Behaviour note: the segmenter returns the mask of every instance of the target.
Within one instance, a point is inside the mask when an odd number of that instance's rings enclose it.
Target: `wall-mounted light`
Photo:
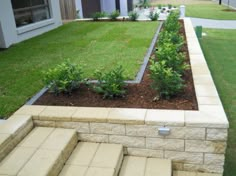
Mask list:
[[[170,128],[165,127],[162,127],[158,128],[158,131],[159,135],[166,136],[170,134]]]

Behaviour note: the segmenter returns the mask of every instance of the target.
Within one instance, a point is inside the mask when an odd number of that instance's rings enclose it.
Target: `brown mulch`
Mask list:
[[[147,68],[140,84],[130,84],[126,86],[127,94],[124,98],[111,99],[103,99],[102,96],[92,91],[89,87],[85,85],[81,85],[80,89],[73,92],[71,96],[65,94],[61,94],[57,96],[51,93],[47,92],[36,101],[35,105],[50,105],[69,106],[104,107],[118,107],[133,108],[164,109],[170,109],[193,110],[197,110],[198,108],[193,82],[191,70],[187,70],[182,78],[186,81],[186,86],[183,91],[176,96],[168,100],[161,99],[154,102],[153,99],[156,95],[155,91],[150,87],[151,83],[149,76],[149,71]],[[189,62],[189,58],[188,51],[186,43],[182,50],[186,53],[187,59],[188,64]],[[180,32],[185,36],[185,32],[183,26]],[[184,21],[181,21],[182,26]]]

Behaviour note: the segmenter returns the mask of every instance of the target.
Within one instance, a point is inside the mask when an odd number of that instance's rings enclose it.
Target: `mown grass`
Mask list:
[[[223,5],[213,4],[197,4],[195,5],[186,5],[186,16],[190,17],[203,18],[210,19],[227,20],[236,20],[236,11],[223,11],[229,8]]]
[[[207,60],[210,69],[225,109],[230,125],[229,133],[227,150],[225,168],[224,176],[232,176],[236,175],[236,131],[236,77],[235,79],[236,71],[236,30],[225,30],[205,29],[204,31],[207,35],[200,40],[200,42]]]
[[[124,67],[127,79],[133,79],[138,71],[158,25],[157,22],[74,22],[65,25],[57,29],[42,35],[20,43],[13,46],[6,50],[0,51],[0,117],[7,117],[22,105],[33,95],[43,87],[42,78],[42,71],[49,69],[69,58],[71,62],[83,65],[84,77],[92,78],[94,71],[99,68],[103,68],[105,70],[111,70],[119,64]]]

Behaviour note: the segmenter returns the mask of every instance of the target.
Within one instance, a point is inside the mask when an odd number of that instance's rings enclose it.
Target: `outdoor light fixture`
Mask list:
[[[165,127],[162,127],[158,128],[158,131],[159,135],[166,136],[170,134],[170,128]]]

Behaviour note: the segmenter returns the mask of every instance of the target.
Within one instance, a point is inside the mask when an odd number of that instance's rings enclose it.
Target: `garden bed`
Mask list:
[[[126,88],[127,94],[124,98],[110,99],[103,99],[103,96],[99,95],[93,91],[89,86],[83,85],[76,91],[71,95],[64,94],[60,94],[56,96],[49,92],[47,92],[37,100],[34,104],[39,105],[49,105],[72,106],[81,106],[88,107],[86,106],[95,107],[120,107],[131,108],[164,109],[173,109],[192,110],[196,110],[198,109],[194,87],[193,82],[191,69],[187,70],[184,75],[183,78],[186,84],[186,86],[183,91],[178,94],[174,97],[168,100],[162,99],[157,101],[153,101],[153,99],[156,95],[156,91],[155,91],[150,87],[151,83],[151,80],[149,76],[149,70],[147,66],[141,83],[137,84],[128,84]],[[186,55],[187,61],[185,62],[189,63],[189,55],[186,41],[185,44],[182,50]],[[186,39],[183,21],[181,21],[181,28],[180,32],[184,37]]]

